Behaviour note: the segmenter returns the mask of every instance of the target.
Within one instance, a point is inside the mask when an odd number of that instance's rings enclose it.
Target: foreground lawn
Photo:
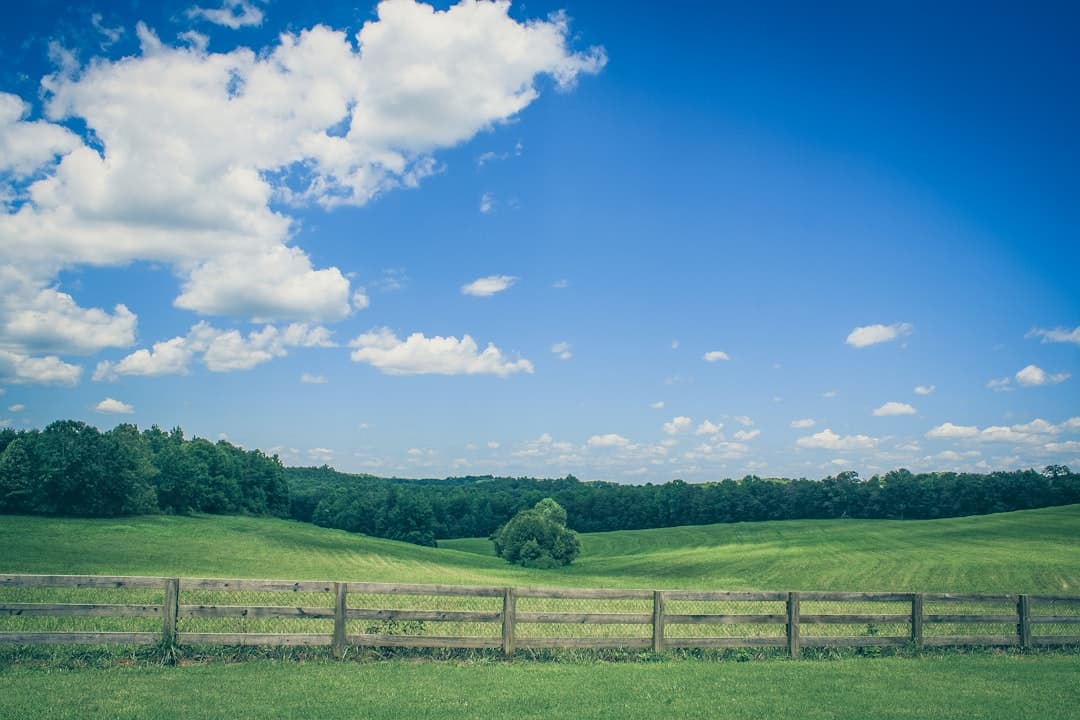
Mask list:
[[[0,718],[146,718],[166,715],[181,718],[439,718],[621,718],[796,718],[814,719],[917,718],[1055,718],[1059,720],[1080,717],[1080,655],[1024,656],[971,655],[791,662],[714,663],[690,660],[645,664],[584,664],[524,663],[464,664],[394,661],[367,664],[274,662],[268,661],[169,668],[139,667],[63,671],[55,668],[0,668]]]
[[[605,587],[964,592],[1080,594],[1080,553],[1076,553],[1076,538],[1080,536],[1080,505],[985,516],[928,521],[847,520],[766,522],[684,527],[583,535],[583,555],[569,568],[541,571],[513,567],[492,556],[489,541],[471,539],[442,541],[439,548],[427,548],[274,519],[218,516],[82,519],[0,516],[0,572],[121,574],[473,584]]]

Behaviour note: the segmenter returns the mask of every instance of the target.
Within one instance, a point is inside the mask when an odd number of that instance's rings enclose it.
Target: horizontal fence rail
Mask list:
[[[805,648],[885,646],[1014,646],[1024,648],[1080,644],[1080,597],[1018,594],[888,593],[527,588],[330,581],[0,574],[0,644],[126,644],[330,646],[339,658],[348,646],[497,649],[509,655],[519,648],[614,648],[664,650],[671,648],[784,648],[794,658]],[[96,620],[110,623],[110,628],[69,626]]]

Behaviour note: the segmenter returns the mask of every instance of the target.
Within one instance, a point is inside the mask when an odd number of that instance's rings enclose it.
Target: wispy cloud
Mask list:
[[[899,338],[910,335],[913,331],[913,326],[909,323],[896,323],[891,325],[877,324],[857,327],[851,331],[846,340],[847,344],[857,348],[867,347],[876,344],[893,341]]]

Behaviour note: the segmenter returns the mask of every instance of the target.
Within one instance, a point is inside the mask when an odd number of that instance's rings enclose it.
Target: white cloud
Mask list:
[[[703,359],[707,362],[727,361],[731,358],[729,356],[725,351],[709,351],[704,354]]]
[[[1015,390],[1015,388],[1011,386],[1011,378],[1007,377],[992,379],[988,381],[986,387],[996,392],[1011,392]]]
[[[909,404],[899,402],[891,401],[885,403],[881,406],[873,410],[873,416],[888,416],[909,415],[916,414],[917,410]]]
[[[115,363],[108,361],[99,362],[93,375],[94,381],[114,381],[120,376],[188,375],[190,362],[199,354],[208,369],[214,372],[225,372],[250,369],[273,358],[287,356],[289,347],[334,347],[328,328],[300,323],[294,323],[281,330],[274,326],[268,325],[245,336],[235,329],[226,331],[213,327],[204,321],[193,326],[186,337],[176,337],[153,345],[152,350],[139,349]]]
[[[481,277],[461,287],[462,294],[479,297],[487,297],[503,291],[512,286],[516,281],[518,277],[505,275],[495,275],[493,276]]]
[[[748,416],[734,416],[733,419],[740,424],[747,427],[754,425],[754,421]]]
[[[1049,439],[1064,433],[1071,433],[1080,430],[1080,418],[1074,417],[1066,420],[1059,424],[1053,424],[1041,418],[1037,418],[1027,423],[1004,426],[990,426],[981,429],[975,426],[958,426],[948,422],[934,428],[927,433],[927,438],[976,440],[980,442],[1024,444],[1035,444],[1046,443]]]
[[[292,244],[299,229],[292,210],[303,205],[362,205],[393,188],[412,187],[441,169],[433,154],[514,118],[538,97],[537,77],[550,75],[560,89],[570,88],[581,74],[597,73],[607,61],[600,47],[577,53],[570,48],[566,16],[519,22],[510,16],[509,3],[462,2],[443,11],[409,0],[388,0],[354,37],[324,26],[283,34],[270,47],[210,53],[205,38],[187,33],[177,46],[162,41],[145,24],[136,25],[142,52],[115,60],[97,58],[81,67],[71,52],[56,51],[60,69],[41,80],[46,120],[26,121],[26,104],[11,94],[0,95],[0,198],[0,267],[17,267],[41,288],[50,287],[62,269],[85,265],[118,267],[140,259],[172,266],[182,280],[176,306],[203,314],[245,317],[254,320],[340,321],[355,308],[348,281],[338,267],[316,268],[306,251]],[[193,15],[232,26],[259,22],[261,9],[249,0],[229,0],[218,7],[193,7]],[[86,128],[86,143],[59,125],[71,121]]]
[[[827,391],[823,393],[822,397],[827,399],[831,399],[837,397],[839,393],[834,390],[830,390],[832,391]]]
[[[19,353],[0,349],[0,382],[15,384],[47,384],[69,386],[78,385],[83,370],[81,366],[67,363],[54,355],[42,357],[32,357]]]
[[[1080,345],[1080,325],[1075,328],[1071,329],[1061,327],[1052,329],[1046,329],[1034,328],[1027,333],[1026,337],[1040,337],[1042,343],[1060,343],[1062,342]]]
[[[325,376],[306,373],[302,373],[300,381],[305,384],[325,384],[329,381]]]
[[[1040,367],[1033,365],[1029,365],[1015,373],[1015,378],[1018,384],[1025,387],[1032,387],[1053,384],[1057,384],[1065,381],[1070,377],[1070,373],[1066,372],[1053,374],[1049,374]]]
[[[247,26],[259,26],[263,20],[263,11],[247,0],[223,0],[221,8],[212,8],[192,7],[187,12],[188,17],[193,19],[202,18],[212,23],[234,29]]]
[[[482,194],[480,201],[479,209],[482,214],[490,214],[494,209],[494,197],[492,192],[486,192]]]
[[[921,385],[914,387],[914,391],[916,394],[926,396],[932,394],[936,389],[936,385],[929,385],[927,386]]]
[[[98,403],[95,408],[96,412],[114,414],[132,414],[135,410],[133,406],[110,397],[107,397]]]
[[[9,405],[8,410],[13,413],[18,413],[24,411],[26,407],[24,404],[14,404],[10,406]]]
[[[566,289],[569,285],[569,279],[560,279],[552,283],[552,288],[557,289]]]
[[[486,443],[487,448],[494,450],[499,448],[500,447],[500,443],[495,441],[490,441]]]
[[[317,448],[312,448],[307,451],[307,456],[311,462],[318,465],[329,464],[334,461],[334,451],[326,448],[316,447]]]
[[[657,401],[650,404],[649,407],[653,409],[663,409],[665,406],[665,402],[661,400],[662,401]]]
[[[876,447],[879,439],[860,434],[856,435],[840,436],[827,428],[822,431],[813,435],[800,438],[796,441],[798,446],[806,448],[819,448],[835,450],[845,450],[872,449]]]
[[[352,301],[352,305],[355,310],[362,310],[367,309],[370,305],[370,299],[364,288],[357,288],[353,294]]]
[[[978,433],[978,428],[974,426],[964,426],[956,425],[950,422],[946,422],[932,429],[926,433],[926,437],[942,439],[966,438],[975,437]]]
[[[588,439],[587,444],[589,447],[600,448],[622,448],[629,447],[632,443],[626,438],[620,435],[612,433],[601,435],[594,435]]]
[[[797,429],[802,429],[812,427],[816,424],[815,420],[811,418],[793,420],[790,424],[791,427]]]
[[[116,305],[112,314],[97,308],[85,309],[78,306],[71,295],[44,285],[12,266],[0,263],[0,346],[12,351],[30,355],[48,353],[88,355],[110,347],[127,347],[134,343],[137,317],[123,304]]]
[[[846,343],[854,347],[861,348],[880,343],[892,341],[912,333],[914,327],[909,323],[897,323],[890,325],[876,324],[867,326],[855,327],[847,337]]]
[[[17,178],[28,178],[41,168],[54,162],[58,156],[66,155],[82,145],[77,135],[61,126],[45,121],[27,121],[23,119],[30,113],[30,106],[16,95],[0,92],[0,177],[4,173],[10,173]]]
[[[185,375],[189,373],[188,366],[194,352],[187,346],[187,340],[183,337],[176,337],[166,341],[155,343],[151,350],[139,349],[114,364],[108,361],[99,362],[93,375],[93,381],[113,380],[122,375],[149,376],[174,375]]]
[[[735,432],[734,435],[735,440],[742,442],[747,442],[754,439],[762,433],[758,428],[753,430],[740,430]]]
[[[558,342],[551,346],[551,352],[557,355],[561,360],[567,360],[572,358],[571,348],[570,344],[564,341],[565,342]]]
[[[694,433],[698,435],[717,435],[721,433],[724,426],[723,423],[713,423],[706,418],[698,427]]]
[[[532,363],[526,359],[508,360],[495,345],[489,343],[484,350],[480,351],[474,339],[466,334],[462,338],[437,336],[429,338],[420,333],[414,333],[404,340],[399,339],[392,331],[384,327],[358,336],[348,345],[355,348],[350,357],[357,362],[366,362],[391,375],[439,374],[443,375],[476,374],[494,374],[502,377],[519,372],[532,373],[534,369]]]
[[[663,424],[662,429],[667,434],[674,435],[690,429],[692,423],[691,418],[683,416],[677,416],[669,422]]]

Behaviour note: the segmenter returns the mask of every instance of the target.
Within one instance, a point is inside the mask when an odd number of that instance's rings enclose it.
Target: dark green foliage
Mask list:
[[[292,518],[390,539],[405,539],[408,532],[426,538],[490,537],[510,517],[549,496],[566,509],[569,525],[581,533],[762,520],[856,518],[925,519],[961,516],[1080,503],[1080,475],[1063,466],[1052,466],[1042,473],[1032,470],[982,474],[960,473],[913,473],[902,469],[864,479],[852,471],[818,480],[747,477],[692,485],[678,479],[661,485],[626,485],[604,482],[582,482],[573,476],[557,479],[466,477],[437,480],[411,480],[339,473],[326,465],[312,468],[289,468],[285,471],[293,501]],[[407,531],[400,523],[407,518]]]
[[[521,511],[495,532],[493,539],[497,555],[512,563],[534,568],[553,568],[570,564],[580,552],[580,543],[575,533],[566,527],[567,512],[551,498],[545,498],[530,509]]]
[[[289,508],[288,487],[280,461],[257,450],[249,452],[223,441],[215,444],[198,438],[187,441],[179,427],[167,433],[156,426],[141,433],[134,424],[122,424],[104,433],[83,422],[66,420],[52,423],[42,431],[0,431],[0,512],[89,516],[112,516],[162,512],[181,513],[193,511],[287,516]]]

